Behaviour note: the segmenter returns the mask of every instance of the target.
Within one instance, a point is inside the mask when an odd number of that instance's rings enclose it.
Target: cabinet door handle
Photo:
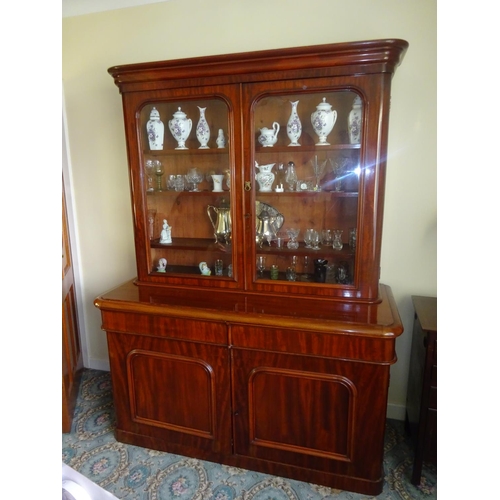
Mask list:
[[[251,191],[251,181],[245,181],[244,186],[245,191]]]

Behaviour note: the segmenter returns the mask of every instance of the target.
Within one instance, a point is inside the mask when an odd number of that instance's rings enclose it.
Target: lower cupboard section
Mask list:
[[[209,459],[220,460],[231,451],[231,430],[229,359],[227,347],[144,336],[108,332],[108,341],[116,418],[116,435],[124,441],[140,446]]]
[[[389,366],[377,364],[304,355],[281,353],[134,334],[126,334],[107,331],[116,415],[116,435],[118,440],[140,446],[228,464],[277,475],[367,494],[379,494],[383,485],[383,444],[389,373]]]
[[[307,356],[302,356],[233,349],[233,378],[234,422],[234,447],[235,453],[253,458],[288,464],[296,467],[361,478],[375,482],[381,479],[383,455],[383,440],[385,428],[386,400],[388,385],[388,367],[371,364]]]

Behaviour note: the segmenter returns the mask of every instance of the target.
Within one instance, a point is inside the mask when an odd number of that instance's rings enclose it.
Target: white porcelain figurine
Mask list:
[[[199,263],[199,267],[201,274],[208,276],[211,275],[211,271],[206,262],[205,263],[204,261]]]
[[[158,264],[157,271],[159,272],[166,273],[167,259],[164,258],[160,258]]]
[[[171,232],[171,226],[169,226],[167,221],[165,218],[163,221],[163,229],[162,229],[159,243],[162,244],[170,244],[172,243]]]

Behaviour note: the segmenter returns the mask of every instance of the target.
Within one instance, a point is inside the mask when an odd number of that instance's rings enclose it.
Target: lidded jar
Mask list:
[[[149,144],[151,150],[163,150],[164,134],[164,125],[160,118],[159,112],[154,106],[150,113],[149,120],[146,125]]]
[[[173,114],[173,118],[168,122],[169,128],[173,136],[178,142],[178,147],[174,148],[177,150],[181,150],[188,149],[185,144],[185,142],[189,136],[192,126],[192,120],[181,110],[180,106],[177,111]]]
[[[337,114],[336,110],[332,110],[332,105],[326,102],[326,98],[323,96],[322,102],[316,106],[316,111],[311,114],[311,121],[314,131],[319,136],[319,141],[315,146],[330,145],[326,140],[328,135],[333,129],[337,118]]]
[[[360,96],[356,96],[353,102],[352,109],[349,114],[348,119],[348,127],[349,139],[351,144],[359,144],[361,138],[362,110],[362,101]]]

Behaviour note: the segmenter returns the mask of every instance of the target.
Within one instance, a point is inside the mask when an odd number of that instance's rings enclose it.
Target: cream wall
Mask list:
[[[171,0],[167,2],[63,19],[63,74],[71,174],[81,282],[83,332],[87,367],[107,370],[108,365],[105,335],[101,330],[100,313],[93,305],[93,299],[103,292],[134,277],[136,273],[128,173],[120,94],[106,70],[112,65],[286,47],[385,38],[402,38],[409,42],[409,49],[393,80],[381,280],[392,287],[406,331],[397,341],[398,363],[392,367],[388,416],[403,419],[404,413],[413,311],[410,295],[436,295],[436,214],[437,210],[436,189],[436,2],[428,0],[359,0],[353,3],[335,0],[254,0],[250,2],[241,0]]]

